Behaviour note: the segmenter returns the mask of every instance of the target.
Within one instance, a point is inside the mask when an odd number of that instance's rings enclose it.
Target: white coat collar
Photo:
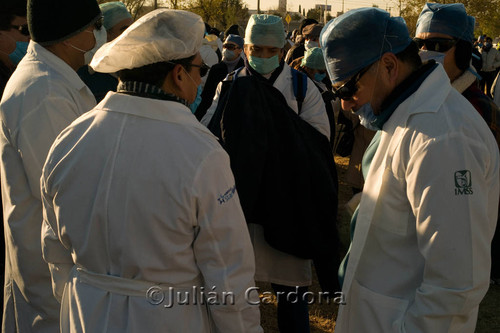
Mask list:
[[[468,88],[476,81],[475,71],[472,67],[470,68],[465,70],[462,75],[459,76],[456,80],[452,82],[452,86],[461,94]]]
[[[402,124],[405,126],[407,121],[411,115],[420,113],[437,112],[448,96],[452,87],[448,77],[443,67],[440,63],[428,76],[422,83],[415,93],[400,104],[393,114],[384,125],[383,132],[388,131],[392,133],[393,128]]]
[[[163,121],[191,126],[203,132],[213,136],[211,132],[197,120],[188,107],[178,102],[146,98],[113,92],[109,92],[101,102],[97,105],[95,109],[111,112],[116,112]]]
[[[77,74],[67,63],[57,56],[39,44],[33,41],[30,41],[27,52],[28,57],[27,57],[26,61],[32,60],[35,61],[40,61],[48,66],[67,80],[67,85],[77,90],[81,90],[82,88],[87,87]]]

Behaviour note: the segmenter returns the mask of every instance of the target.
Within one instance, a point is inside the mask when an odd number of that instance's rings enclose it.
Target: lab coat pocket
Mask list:
[[[409,303],[408,300],[383,295],[375,292],[361,285],[355,278],[352,283],[350,300],[355,300],[356,304],[350,304],[349,332],[382,332],[386,333],[393,332],[399,332],[399,324],[406,311]]]
[[[402,179],[397,179],[390,168],[386,168],[383,175],[381,187],[374,210],[372,222],[375,225],[394,234],[402,236],[406,236],[408,232],[408,228],[411,217],[411,207],[407,198],[406,191],[406,182]]]

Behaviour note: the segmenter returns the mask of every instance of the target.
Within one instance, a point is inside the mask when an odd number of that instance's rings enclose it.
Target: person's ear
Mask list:
[[[183,81],[183,66],[179,64],[176,64],[171,72],[172,74],[173,84],[174,82],[175,86],[179,87],[182,85]]]
[[[179,96],[179,93],[182,91],[184,78],[182,74],[183,69],[182,65],[178,64],[176,64],[173,69],[169,72],[165,78],[162,88],[165,91],[173,94]]]
[[[382,75],[385,80],[391,85],[395,86],[397,81],[400,68],[399,67],[399,63],[397,58],[395,54],[391,53],[385,53],[382,57],[380,63],[382,70]]]

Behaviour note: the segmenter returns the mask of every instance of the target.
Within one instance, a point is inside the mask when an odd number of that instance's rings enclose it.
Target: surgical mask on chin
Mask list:
[[[306,50],[307,50],[311,49],[315,47],[319,47],[319,42],[315,41],[307,40],[304,45]]]
[[[248,59],[249,65],[256,71],[260,74],[263,75],[269,74],[279,67],[279,60],[277,55],[274,56],[269,58],[262,58],[253,56],[249,56]]]
[[[197,88],[197,94],[194,100],[189,106],[190,109],[193,114],[195,113],[197,108],[201,102],[201,98],[202,88],[201,83],[200,85],[196,85],[196,83],[194,79],[191,76],[185,69],[183,66],[183,69],[188,76],[192,82]]]
[[[16,47],[14,51],[8,55],[11,61],[17,66],[24,56],[26,55],[29,42],[17,41],[16,43]]]
[[[377,119],[375,118],[377,118],[370,103],[367,103],[363,105],[355,112],[354,113],[359,117],[361,125],[368,129],[375,131],[377,131],[380,129],[371,124]]]
[[[106,43],[107,38],[107,34],[106,29],[102,28],[100,30],[94,29],[93,32],[95,40],[95,44],[93,48],[89,50],[86,51],[79,48],[69,43],[67,44],[69,45],[75,49],[84,53],[84,59],[85,65],[88,65],[91,61],[94,55],[98,49]]]
[[[202,98],[201,99],[202,87],[201,85],[198,85],[197,95],[193,103],[191,103],[189,107],[191,111],[193,114],[195,113],[197,108],[201,102]]]
[[[236,57],[236,55],[234,51],[233,50],[223,49],[222,56],[223,54],[223,60],[230,61],[234,60]]]
[[[320,82],[326,77],[326,73],[321,74],[319,73],[315,73],[314,78],[315,81]]]
[[[421,57],[422,62],[426,62],[432,59],[433,60],[434,60],[438,63],[444,64],[444,62],[445,54],[440,52],[434,51],[424,50],[420,50],[419,53],[420,59]]]

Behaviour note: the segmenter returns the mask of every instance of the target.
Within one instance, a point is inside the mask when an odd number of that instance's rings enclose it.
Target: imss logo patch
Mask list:
[[[472,185],[471,174],[469,170],[463,170],[459,171],[456,171],[454,175],[455,181],[455,195],[471,195],[473,194]]]

